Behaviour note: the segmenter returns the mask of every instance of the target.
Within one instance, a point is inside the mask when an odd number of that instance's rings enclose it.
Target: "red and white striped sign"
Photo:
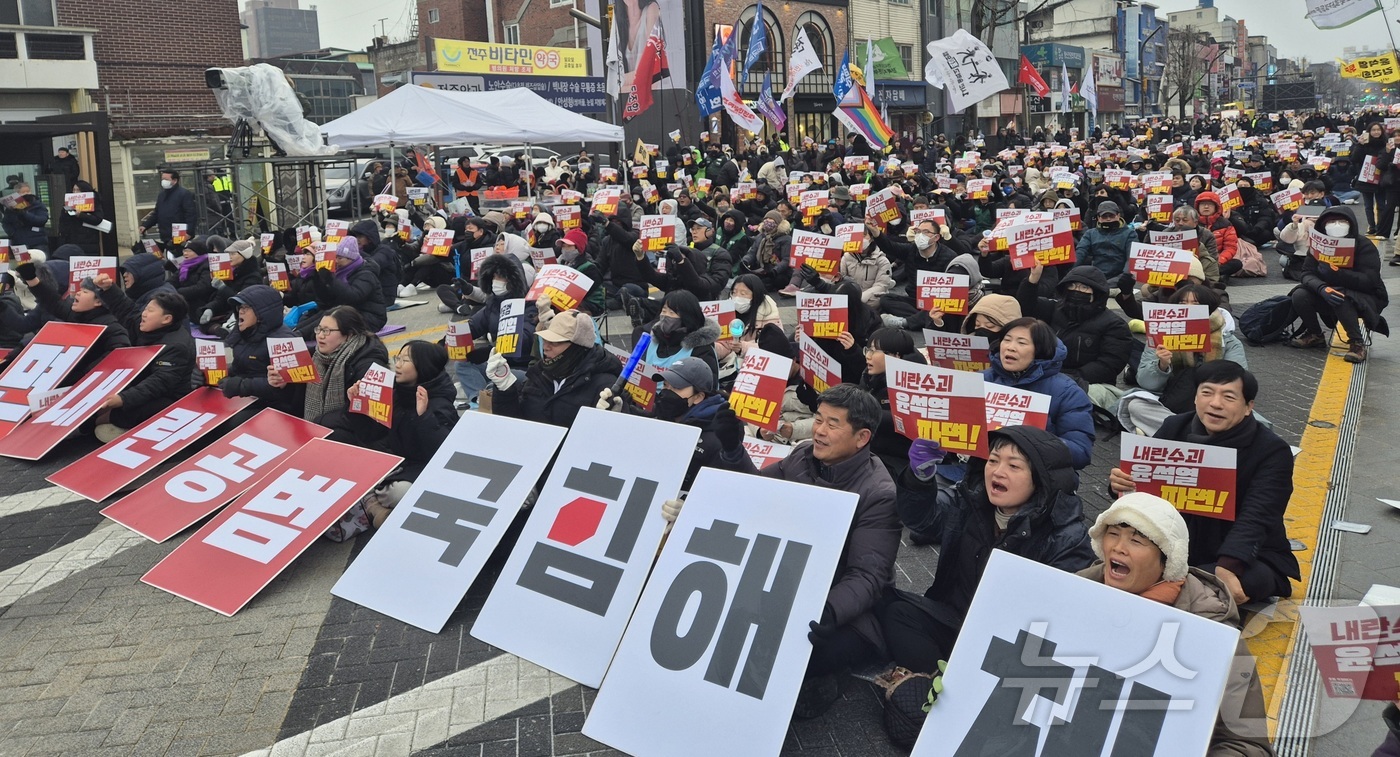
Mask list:
[[[0,375],[0,437],[7,435],[31,412],[30,394],[49,391],[58,386],[103,333],[106,327],[99,325],[67,323],[52,321],[45,324],[31,341]]]

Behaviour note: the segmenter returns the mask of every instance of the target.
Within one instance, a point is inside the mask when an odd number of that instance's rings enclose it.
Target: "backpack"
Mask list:
[[[1300,319],[1293,307],[1290,296],[1286,294],[1268,298],[1249,307],[1238,319],[1238,332],[1248,344],[1256,346],[1285,341],[1294,337],[1300,329]]]

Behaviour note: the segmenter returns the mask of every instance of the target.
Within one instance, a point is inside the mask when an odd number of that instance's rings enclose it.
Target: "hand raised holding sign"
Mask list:
[[[100,273],[93,279],[93,283],[102,290],[109,290],[114,283],[112,277],[105,273]]]
[[[1136,491],[1136,484],[1129,473],[1115,467],[1110,470],[1109,482],[1110,488],[1116,496],[1121,496]]]
[[[280,389],[288,384],[276,368],[269,365],[267,372],[267,378],[270,385],[274,388]]]

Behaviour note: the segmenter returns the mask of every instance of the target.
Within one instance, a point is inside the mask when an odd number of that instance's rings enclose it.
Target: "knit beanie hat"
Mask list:
[[[361,255],[358,242],[354,236],[348,236],[341,240],[336,249],[336,256],[346,258],[355,261],[361,259]]]
[[[227,252],[240,254],[246,260],[254,260],[261,256],[261,247],[256,241],[249,239],[243,239],[232,242],[227,248]]]
[[[764,220],[773,220],[776,224],[780,224],[785,220],[782,214],[776,210],[769,210],[764,216]]]
[[[1185,521],[1173,505],[1160,497],[1140,492],[1133,492],[1117,499],[1109,508],[1099,515],[1090,531],[1093,551],[1100,559],[1104,558],[1102,542],[1107,528],[1114,525],[1124,524],[1133,528],[1150,540],[1163,552],[1166,561],[1163,576],[1164,581],[1181,581],[1187,576],[1189,537]]]

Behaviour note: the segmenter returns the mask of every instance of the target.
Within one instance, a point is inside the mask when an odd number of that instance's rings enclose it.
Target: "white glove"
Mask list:
[[[662,505],[661,512],[663,519],[670,523],[674,523],[678,517],[684,503],[681,498],[665,500]]]
[[[622,398],[613,395],[611,388],[605,388],[599,393],[599,398],[595,406],[597,409],[606,411],[610,410],[620,412],[622,408]]]
[[[510,368],[505,357],[498,352],[493,352],[489,355],[486,365],[486,376],[497,388],[503,391],[508,390],[517,380]]]

